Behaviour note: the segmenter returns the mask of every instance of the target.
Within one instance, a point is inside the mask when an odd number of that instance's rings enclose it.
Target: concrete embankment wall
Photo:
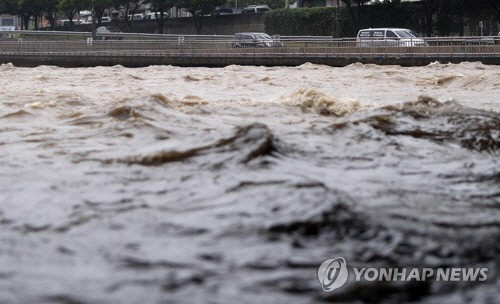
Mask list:
[[[308,62],[316,64],[321,64],[333,66],[344,66],[358,62],[366,64],[394,65],[409,66],[421,66],[438,61],[444,63],[458,63],[466,61],[479,61],[485,64],[500,65],[500,57],[473,57],[469,56],[465,57],[436,57],[432,56],[400,57],[351,57],[347,56],[343,57],[293,56],[235,56],[231,57],[223,56],[137,56],[81,56],[19,55],[11,54],[9,55],[0,55],[0,63],[12,63],[16,66],[22,66],[31,67],[41,65],[54,65],[64,67],[80,67],[103,66],[121,65],[129,67],[138,67],[154,65],[196,66],[215,67],[221,67],[234,64],[238,65],[275,66],[297,66]]]

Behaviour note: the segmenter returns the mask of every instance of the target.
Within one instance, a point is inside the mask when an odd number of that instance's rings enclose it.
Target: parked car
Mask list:
[[[102,17],[101,19],[101,23],[109,23],[111,22],[111,18],[109,17]]]
[[[151,20],[160,19],[161,17],[161,12],[157,12],[156,15],[153,11],[153,13],[146,14],[144,17],[145,20]],[[169,16],[167,12],[164,12],[163,15],[163,19],[165,19],[169,17]]]
[[[70,20],[68,19],[61,19],[63,20],[59,20],[59,24],[62,26],[69,26],[70,24]],[[73,24],[83,24],[84,22],[84,20],[80,19],[81,20],[73,19]]]
[[[222,15],[226,15],[233,14],[234,12],[232,8],[224,7],[216,7],[213,12],[212,15],[218,15],[216,16]]]
[[[362,29],[358,32],[357,39],[358,45],[362,47],[392,46],[410,47],[421,46],[425,46],[426,44],[424,40],[416,36],[411,30],[402,28],[370,28],[368,29]]]
[[[113,39],[120,40],[124,38],[120,36],[114,36],[109,34],[116,33],[121,33],[120,29],[118,27],[114,26],[101,26],[96,29],[97,37],[98,40],[109,40]]]
[[[233,48],[248,47],[283,47],[283,42],[275,41],[272,37],[265,33],[257,33],[259,32],[252,33],[236,33],[233,39],[232,46]]]
[[[137,14],[129,15],[128,16],[128,20],[134,20],[132,21],[143,20],[144,18],[144,14],[140,13],[135,13]]]
[[[251,5],[244,8],[241,13],[243,14],[250,13],[264,13],[270,11],[270,8],[266,5]]]

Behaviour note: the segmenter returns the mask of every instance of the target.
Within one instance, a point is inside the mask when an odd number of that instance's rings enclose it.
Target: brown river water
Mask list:
[[[497,303],[500,294],[500,113],[500,67],[467,62],[455,65],[438,63],[423,67],[380,66],[356,64],[341,68],[307,64],[297,67],[266,67],[184,68],[168,66],[154,66],[133,69],[120,66],[87,68],[62,68],[47,66],[20,68],[7,64],[0,65],[0,303],[316,303],[320,302],[421,303]],[[488,267],[487,282],[353,282],[331,293],[323,292],[316,273],[323,260],[343,256],[352,267]]]

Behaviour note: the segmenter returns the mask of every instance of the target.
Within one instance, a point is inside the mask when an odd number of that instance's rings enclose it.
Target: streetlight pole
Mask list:
[[[95,40],[96,38],[96,23],[95,4],[95,0],[92,0],[91,4],[91,8],[92,26],[92,39]]]

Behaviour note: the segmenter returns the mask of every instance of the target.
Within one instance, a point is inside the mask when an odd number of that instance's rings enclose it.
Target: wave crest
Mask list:
[[[16,67],[11,63],[7,63],[5,64],[1,64],[0,67],[0,71],[3,71],[12,70]]]
[[[298,106],[305,112],[315,112],[322,115],[344,116],[355,112],[360,109],[360,104],[358,100],[353,98],[337,98],[326,94],[316,89],[302,87],[297,89],[290,94],[281,96],[278,101],[279,103],[292,106]]]
[[[482,151],[497,153],[500,149],[500,117],[496,113],[465,107],[454,101],[441,102],[428,96],[420,96],[417,101],[383,107],[358,115],[351,116],[343,122],[339,122],[332,125],[333,130],[341,130],[348,126],[359,128],[359,135],[366,139],[366,129],[360,126],[366,125],[390,137],[407,136],[415,138],[430,140],[439,143],[455,143],[469,150]]]

